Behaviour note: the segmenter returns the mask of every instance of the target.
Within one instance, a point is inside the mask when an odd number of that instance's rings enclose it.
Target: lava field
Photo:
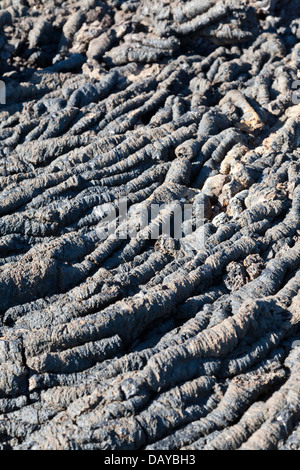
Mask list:
[[[300,0],[80,0],[2,0],[0,8],[0,450],[279,450],[300,450]],[[191,207],[191,220],[180,219],[181,237],[174,230],[177,209]],[[119,206],[125,200],[128,208],[125,219]],[[168,234],[163,230],[169,220],[171,227]],[[128,237],[119,236],[128,229]]]

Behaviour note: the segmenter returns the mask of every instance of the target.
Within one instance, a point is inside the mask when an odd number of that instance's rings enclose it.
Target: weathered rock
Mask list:
[[[1,70],[0,145],[0,449],[168,450],[298,449],[300,410],[299,383],[300,265],[300,107],[298,98],[300,18],[299,1],[205,0],[178,1],[162,0],[110,0],[26,1],[5,0],[0,3],[0,64]],[[120,207],[126,203],[126,217]]]

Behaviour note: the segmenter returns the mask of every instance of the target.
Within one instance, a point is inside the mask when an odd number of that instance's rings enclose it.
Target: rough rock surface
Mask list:
[[[0,75],[6,86],[7,103],[0,108],[0,449],[149,449],[300,449],[300,104],[294,87],[300,71],[300,0],[255,1],[237,0],[128,0],[40,1],[4,0],[0,2]],[[140,212],[154,203],[166,203],[149,225],[132,239],[122,239],[113,233],[106,239],[99,238],[99,230],[107,228],[105,213],[121,196],[129,199],[131,227],[137,225]],[[160,226],[179,202],[204,207],[204,225],[185,238],[146,238],[152,224]]]

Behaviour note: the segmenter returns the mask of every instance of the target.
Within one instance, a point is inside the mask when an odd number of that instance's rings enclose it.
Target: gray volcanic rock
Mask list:
[[[45,1],[0,0],[0,68],[6,92],[6,104],[0,104],[0,449],[145,450],[248,450],[299,449],[300,395],[300,140],[299,60],[300,1],[200,0],[91,0]],[[182,218],[182,208],[190,211],[190,219]],[[126,204],[126,218],[119,204]]]

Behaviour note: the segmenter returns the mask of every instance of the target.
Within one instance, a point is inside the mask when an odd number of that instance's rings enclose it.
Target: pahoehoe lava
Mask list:
[[[0,0],[0,78],[7,102],[0,105],[0,450],[70,449],[75,450],[235,450],[300,450],[300,97],[298,92],[300,75],[300,0],[106,0]],[[130,226],[139,226],[140,214],[155,204],[162,206],[155,218],[133,238],[122,239],[113,232],[104,240],[98,232],[108,228],[106,213],[121,197],[128,200]],[[204,207],[203,224],[183,238],[160,236],[156,241],[144,235],[173,215],[177,203]]]

